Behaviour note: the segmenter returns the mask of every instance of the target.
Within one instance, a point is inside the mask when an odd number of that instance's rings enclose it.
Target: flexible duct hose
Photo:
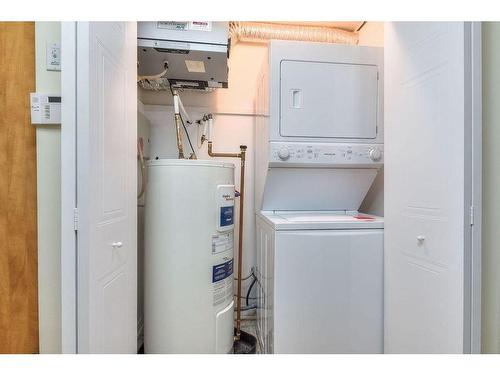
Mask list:
[[[163,71],[155,75],[145,76],[138,76],[137,79],[138,82],[143,81],[159,80],[160,79],[167,73],[168,69],[169,68],[165,68]]]
[[[276,39],[285,40],[307,41],[358,45],[358,33],[351,32],[324,26],[285,25],[277,24],[253,22],[243,22],[235,21],[230,23],[230,30],[231,36],[236,43],[237,40],[244,41],[252,41]]]

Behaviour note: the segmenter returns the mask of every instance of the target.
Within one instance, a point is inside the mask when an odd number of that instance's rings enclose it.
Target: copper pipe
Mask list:
[[[237,296],[237,316],[236,339],[239,340],[240,338],[241,316],[241,309],[242,295],[241,291],[242,287],[242,270],[243,240],[244,204],[244,188],[245,168],[246,152],[247,146],[241,145],[240,148],[241,171],[240,172],[240,192],[239,223],[239,238],[238,261],[238,265]]]
[[[180,114],[175,113],[175,117],[176,133],[178,151],[179,155],[178,158],[180,159],[184,159],[183,144],[182,139],[181,128],[181,121]]]
[[[213,146],[212,141],[209,141],[208,144],[208,155],[212,157],[222,157],[237,158],[241,158],[241,153],[225,153],[213,152]],[[243,147],[246,149],[246,146],[241,146],[240,147],[240,151]]]
[[[239,220],[239,230],[238,253],[237,289],[237,309],[236,326],[236,340],[240,340],[241,324],[241,300],[242,295],[241,291],[242,287],[242,272],[243,244],[244,204],[244,194],[245,172],[245,166],[247,145],[240,145],[240,153],[219,153],[213,152],[212,143],[210,140],[208,143],[208,155],[212,157],[221,157],[240,158],[241,163],[240,176],[240,189]]]

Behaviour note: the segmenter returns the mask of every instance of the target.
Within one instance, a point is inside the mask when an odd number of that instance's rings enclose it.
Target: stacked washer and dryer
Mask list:
[[[259,114],[256,131],[256,188],[257,274],[259,287],[257,294],[257,326],[258,338],[265,353],[383,353],[383,218],[359,213],[359,208],[383,164],[383,48],[311,43],[272,41],[260,78],[256,107]]]

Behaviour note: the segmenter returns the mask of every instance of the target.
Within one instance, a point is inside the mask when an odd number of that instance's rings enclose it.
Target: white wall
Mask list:
[[[359,32],[359,45],[363,46],[384,47],[384,22],[366,22]]]
[[[38,230],[38,293],[39,315],[39,347],[40,353],[61,353],[60,335],[61,331],[61,290],[60,286],[61,210],[61,186],[60,125],[47,125],[45,126],[37,126],[36,134],[37,154],[37,200]],[[60,93],[60,72],[46,71],[46,43],[55,42],[60,42],[60,22],[35,22],[36,75],[36,92],[55,93]]]
[[[500,170],[499,166],[500,156],[500,107],[499,103],[500,93],[500,49],[498,48],[500,39],[500,22],[489,23],[485,22],[482,26],[483,59],[482,64],[483,86],[483,177],[482,238],[482,352],[489,353],[500,353],[500,253],[498,233],[500,205]]]

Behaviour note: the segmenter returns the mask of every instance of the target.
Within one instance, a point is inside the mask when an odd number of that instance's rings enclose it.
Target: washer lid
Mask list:
[[[272,226],[275,230],[304,230],[337,229],[383,229],[384,225],[384,218],[372,215],[361,214],[357,212],[335,211],[261,211],[258,215]]]

